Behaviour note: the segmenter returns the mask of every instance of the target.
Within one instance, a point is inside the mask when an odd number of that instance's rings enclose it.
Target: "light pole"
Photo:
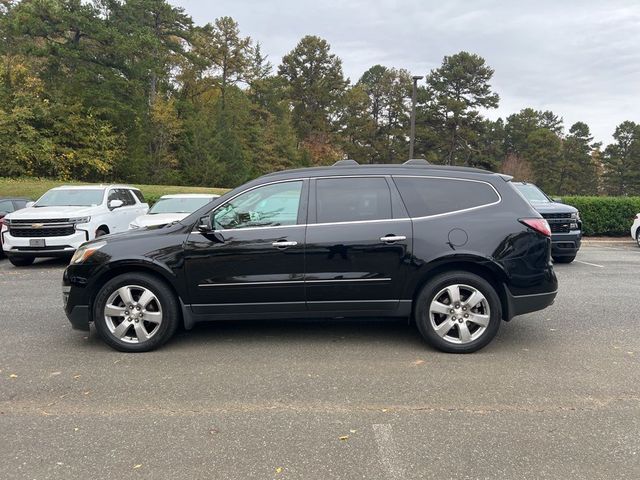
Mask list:
[[[413,76],[412,79],[413,79],[412,102],[410,125],[410,142],[409,159],[413,159],[414,152],[415,134],[415,112],[417,89],[417,82],[425,77],[422,76]]]

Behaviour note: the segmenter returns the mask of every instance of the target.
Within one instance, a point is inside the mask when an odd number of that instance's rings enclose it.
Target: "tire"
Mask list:
[[[94,302],[93,317],[96,329],[101,338],[114,349],[125,352],[145,352],[158,348],[170,339],[175,332],[180,321],[180,314],[175,294],[163,281],[151,275],[143,273],[121,274],[106,283],[99,291]],[[108,304],[110,309],[105,310]]]
[[[427,283],[416,298],[416,303],[414,307],[416,324],[424,339],[434,348],[449,353],[472,353],[486,346],[496,336],[502,320],[501,303],[495,289],[487,280],[473,273],[462,271],[456,271],[440,274]],[[470,307],[465,302],[477,294],[481,294],[472,298],[479,301]],[[455,303],[455,290],[461,302]],[[449,287],[454,294],[454,298],[447,292]],[[453,303],[453,313],[447,302]],[[477,323],[472,320],[475,316]],[[440,309],[441,313],[435,311]]]
[[[14,256],[12,255],[8,257],[11,264],[17,267],[23,267],[32,265],[34,263],[35,259],[34,257],[28,257]]]
[[[638,228],[636,232],[636,241],[638,246],[640,247],[640,228]]]
[[[107,232],[101,229],[97,229],[99,230],[96,230],[95,238],[99,238],[100,237],[108,234]]]
[[[574,256],[561,256],[553,257],[554,262],[558,263],[562,263],[566,264],[570,263],[574,261],[576,257],[576,255],[572,255]]]

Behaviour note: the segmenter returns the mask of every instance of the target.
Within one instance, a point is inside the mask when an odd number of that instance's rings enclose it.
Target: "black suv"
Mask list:
[[[525,198],[548,222],[550,226],[552,243],[552,257],[555,262],[562,263],[572,263],[576,256],[581,244],[582,233],[581,229],[582,225],[578,209],[554,200],[548,196],[538,187],[532,183],[522,182],[512,182]]]
[[[359,166],[351,160],[334,166],[286,171],[263,176],[225,194],[178,223],[159,228],[112,235],[81,245],[63,275],[65,310],[74,328],[88,330],[91,321],[104,341],[120,351],[148,351],[166,342],[181,324],[188,330],[198,322],[226,319],[256,319],[360,317],[398,317],[413,320],[430,345],[447,352],[471,352],[482,348],[496,335],[501,321],[549,306],[556,296],[557,282],[550,258],[550,231],[547,223],[514,188],[509,177],[477,169],[412,164]]]

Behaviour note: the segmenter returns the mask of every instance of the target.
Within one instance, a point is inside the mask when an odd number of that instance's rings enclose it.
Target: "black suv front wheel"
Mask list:
[[[103,340],[115,349],[126,352],[143,352],[152,350],[164,344],[175,332],[179,322],[179,311],[176,298],[173,292],[163,281],[144,273],[132,273],[117,276],[106,283],[100,290],[94,303],[94,322],[96,329]]]
[[[416,324],[422,335],[430,345],[442,351],[453,353],[471,353],[484,347],[494,338],[498,331],[502,317],[500,300],[493,286],[480,276],[464,271],[442,273],[425,285],[416,300],[415,313]]]

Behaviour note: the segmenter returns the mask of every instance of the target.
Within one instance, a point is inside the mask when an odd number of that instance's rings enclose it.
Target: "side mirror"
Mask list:
[[[119,207],[123,206],[124,202],[122,200],[114,199],[108,202],[108,208],[111,210],[119,208]]]
[[[197,226],[198,231],[202,233],[208,233],[213,231],[212,221],[211,220],[211,216],[207,215],[200,218],[199,224]]]
[[[25,204],[25,208],[29,208],[33,206],[35,203],[34,201],[30,201]]]

